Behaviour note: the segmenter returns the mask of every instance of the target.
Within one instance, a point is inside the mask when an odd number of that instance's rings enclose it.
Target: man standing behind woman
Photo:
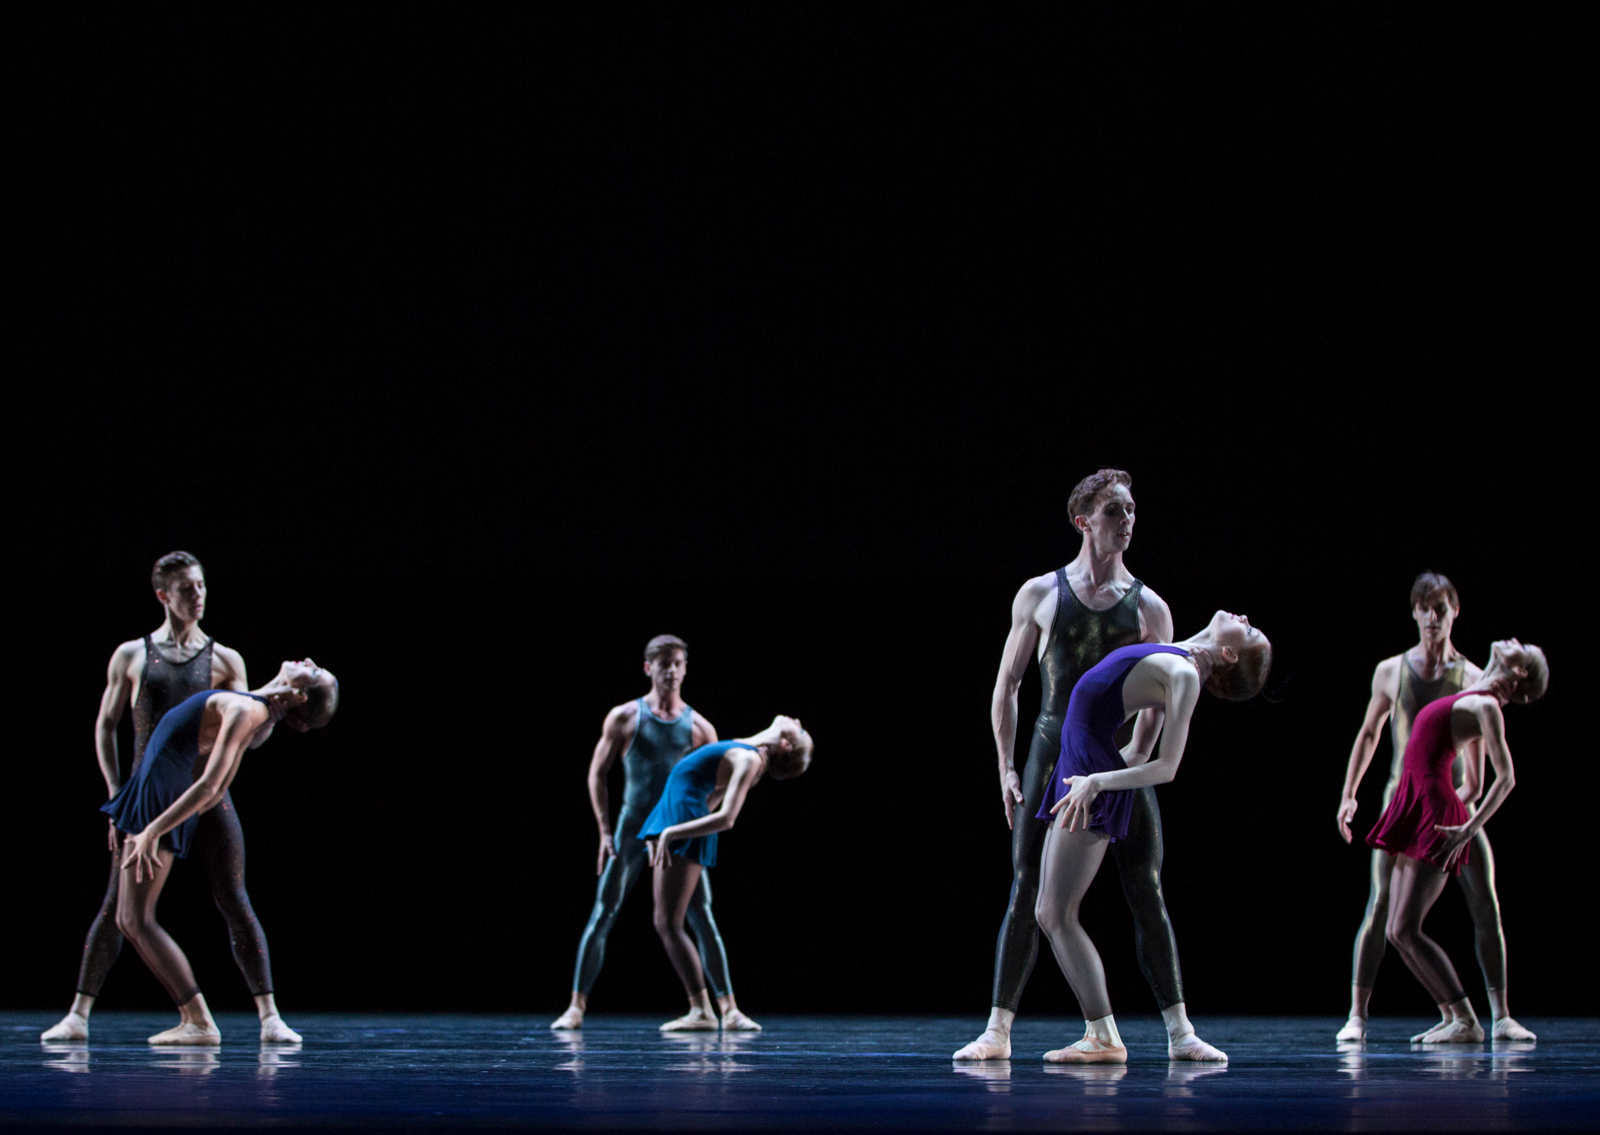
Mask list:
[[[1458,694],[1478,682],[1483,672],[1463,656],[1453,643],[1452,630],[1461,609],[1457,590],[1446,576],[1430,571],[1419,574],[1411,589],[1411,609],[1420,640],[1406,651],[1381,661],[1374,671],[1368,708],[1350,755],[1336,821],[1343,840],[1352,842],[1351,824],[1358,807],[1356,791],[1376,751],[1386,719],[1390,723],[1391,766],[1379,813],[1388,808],[1401,778],[1404,754],[1418,713],[1429,703]],[[1495,861],[1486,831],[1479,829],[1472,839],[1470,853],[1457,876],[1474,927],[1475,951],[1484,978],[1493,1017],[1492,1034],[1495,1039],[1534,1040],[1537,1036],[1509,1016],[1506,950],[1495,880]],[[1365,1040],[1371,991],[1386,948],[1385,929],[1389,919],[1391,884],[1397,856],[1375,846],[1370,853],[1371,886],[1364,916],[1354,943],[1351,1015],[1336,1037],[1341,1041]],[[1483,794],[1483,742],[1481,737],[1461,747],[1451,767],[1452,780],[1465,805],[1474,806]],[[1442,1005],[1443,1025],[1453,1022],[1452,1014]]]

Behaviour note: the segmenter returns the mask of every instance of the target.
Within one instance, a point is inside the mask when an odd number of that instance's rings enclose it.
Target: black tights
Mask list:
[[[1050,822],[1036,818],[1060,752],[1059,731],[1035,730],[1022,780],[1025,802],[1017,808],[1013,826],[1013,884],[1010,901],[997,943],[992,1006],[1015,1011],[1037,959],[1039,934],[1035,911],[1039,890],[1041,855]],[[1177,947],[1163,898],[1160,875],[1164,852],[1159,810],[1153,788],[1136,789],[1128,835],[1110,846],[1127,904],[1134,918],[1137,958],[1161,1010],[1184,1001]]]
[[[228,927],[233,956],[253,997],[274,992],[267,940],[245,888],[245,850],[242,830],[229,793],[218,805],[199,816],[191,847],[191,857],[198,859],[207,876],[215,902]],[[112,854],[111,875],[102,905],[91,925],[84,947],[77,992],[98,998],[107,976],[123,945],[123,934],[116,925],[121,874],[120,852]]]

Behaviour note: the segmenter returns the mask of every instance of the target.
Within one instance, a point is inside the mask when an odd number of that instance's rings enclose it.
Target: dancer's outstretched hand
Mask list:
[[[1468,825],[1435,825],[1435,830],[1444,837],[1438,849],[1443,856],[1442,865],[1445,870],[1450,870],[1457,866],[1457,862],[1463,855],[1472,838],[1472,834],[1468,832]]]
[[[1092,775],[1069,777],[1065,782],[1069,788],[1068,794],[1057,801],[1052,808],[1052,814],[1062,814],[1066,831],[1074,831],[1080,826],[1086,831],[1091,823],[1091,807],[1100,790]]]
[[[129,837],[122,870],[126,870],[131,866],[135,873],[135,883],[142,883],[147,875],[153,881],[158,866],[157,853],[159,846],[159,837],[154,835],[151,829],[147,827],[145,831]]]
[[[1014,817],[1016,806],[1024,803],[1024,796],[1020,786],[1020,778],[1014,769],[1009,769],[1001,775],[1003,803],[1007,822],[1009,829],[1014,829]]]
[[[597,864],[597,876],[603,873],[605,866],[609,859],[615,857],[612,833],[601,831],[600,848]]]
[[[1357,800],[1353,797],[1342,800],[1336,815],[1338,830],[1346,843],[1351,843],[1353,838],[1350,823],[1353,819],[1358,806]]]

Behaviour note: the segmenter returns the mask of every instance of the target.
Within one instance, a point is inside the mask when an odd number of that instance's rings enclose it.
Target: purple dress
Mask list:
[[[1136,644],[1116,649],[1084,674],[1073,687],[1062,729],[1060,756],[1037,817],[1047,821],[1055,819],[1050,809],[1070,791],[1066,778],[1127,768],[1113,737],[1126,718],[1121,689],[1129,671],[1143,658],[1160,652],[1188,657],[1187,650],[1163,644]],[[1090,830],[1106,834],[1113,841],[1126,836],[1131,816],[1133,790],[1101,791],[1091,806]]]

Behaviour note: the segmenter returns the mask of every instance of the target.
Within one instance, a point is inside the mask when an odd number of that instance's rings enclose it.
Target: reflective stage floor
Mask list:
[[[1365,1047],[1340,1047],[1331,1039],[1341,1020],[1304,1018],[1201,1018],[1201,1035],[1231,1054],[1227,1067],[1168,1063],[1158,1017],[1119,1020],[1132,1062],[1124,1067],[1071,1070],[1041,1063],[1040,1053],[1081,1036],[1081,1021],[1022,1020],[1010,1062],[955,1065],[949,1053],[976,1034],[982,1019],[766,1017],[761,1035],[660,1035],[656,1019],[596,1016],[582,1034],[551,1034],[547,1017],[290,1015],[307,1040],[300,1046],[260,1046],[253,1018],[223,1015],[221,1050],[156,1050],[143,1038],[172,1023],[172,1014],[96,1014],[90,1043],[42,1045],[36,1037],[55,1017],[5,1012],[0,1015],[0,1126],[10,1130],[107,1127],[200,1130],[233,1127],[351,1128],[509,1126],[543,1130],[646,1129],[688,1131],[812,1129],[1485,1131],[1600,1128],[1600,1020],[1524,1019],[1541,1036],[1537,1045],[1482,1044],[1441,1050],[1412,1047],[1405,1038],[1431,1022],[1379,1019]]]

